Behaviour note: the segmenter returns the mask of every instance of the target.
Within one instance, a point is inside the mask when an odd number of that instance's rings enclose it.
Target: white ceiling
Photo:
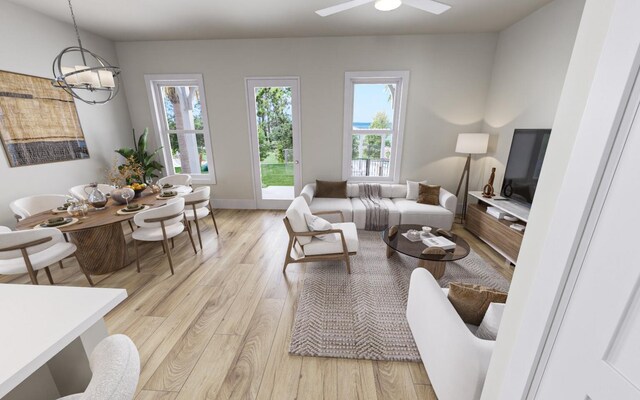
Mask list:
[[[117,41],[237,38],[334,36],[492,32],[500,31],[546,4],[552,0],[443,0],[453,8],[438,16],[406,6],[387,12],[376,11],[372,3],[335,15],[323,18],[315,14],[315,10],[334,5],[346,0],[237,0],[233,1],[209,0],[74,0],[73,5],[78,24],[81,28]],[[13,3],[19,4],[65,22],[70,22],[70,16],[66,0],[9,0]]]

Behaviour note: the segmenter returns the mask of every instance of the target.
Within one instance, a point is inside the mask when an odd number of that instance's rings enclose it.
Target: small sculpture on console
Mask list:
[[[482,194],[484,198],[491,198],[495,196],[494,188],[494,184],[496,168],[494,167],[492,170],[488,183],[484,186]]]

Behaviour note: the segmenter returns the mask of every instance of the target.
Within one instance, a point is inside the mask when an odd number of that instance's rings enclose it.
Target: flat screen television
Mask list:
[[[501,191],[501,196],[518,202],[530,204],[532,203],[537,186],[551,131],[550,129],[515,129]]]

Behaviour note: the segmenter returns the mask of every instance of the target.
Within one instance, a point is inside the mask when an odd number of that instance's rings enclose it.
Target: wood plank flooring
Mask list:
[[[421,363],[385,362],[292,356],[287,353],[291,331],[306,269],[314,264],[291,264],[284,275],[281,271],[287,239],[280,211],[219,210],[215,212],[221,235],[216,235],[211,219],[205,219],[201,225],[204,250],[194,256],[186,233],[176,238],[174,254],[175,275],[171,277],[167,260],[159,244],[142,244],[141,273],[137,273],[134,263],[115,273],[93,278],[98,287],[121,287],[126,289],[130,297],[105,317],[110,333],[122,333],[131,337],[140,351],[142,369],[136,400],[249,399],[381,399],[437,399],[425,370]],[[457,224],[453,229],[471,243],[472,248],[509,280],[513,270],[505,265],[501,257]],[[52,267],[54,281],[59,285],[89,286],[74,260],[66,260],[64,269]],[[25,276],[0,276],[0,282],[28,284],[29,278]],[[123,224],[126,234],[129,228]]]

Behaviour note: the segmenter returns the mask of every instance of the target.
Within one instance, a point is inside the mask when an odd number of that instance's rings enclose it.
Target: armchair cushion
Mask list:
[[[293,231],[296,232],[310,232],[305,218],[305,214],[312,214],[311,210],[303,197],[299,196],[294,199],[285,214]],[[296,238],[301,245],[308,244],[313,239],[310,237],[300,236]]]
[[[311,241],[303,246],[305,256],[343,253],[342,239],[335,242],[330,242],[321,240],[314,237]],[[357,252],[359,243],[358,242],[357,230],[355,224],[351,222],[345,223],[337,223],[331,224],[332,229],[339,229],[343,231],[348,252],[353,253]]]
[[[451,283],[449,286],[448,298],[464,322],[474,325],[480,325],[488,308],[491,303],[505,303],[507,298],[507,293],[502,292],[478,285],[458,283]]]
[[[308,228],[313,232],[318,232],[327,231],[332,229],[332,225],[326,220],[320,217],[306,213],[305,218]],[[316,236],[318,239],[323,240],[330,242],[336,242],[340,240],[339,234],[335,233],[331,233],[329,234]]]

